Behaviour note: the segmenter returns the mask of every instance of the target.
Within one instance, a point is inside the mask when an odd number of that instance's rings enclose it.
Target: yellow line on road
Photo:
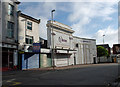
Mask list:
[[[15,83],[11,85],[20,85],[22,83],[20,82],[13,82]]]

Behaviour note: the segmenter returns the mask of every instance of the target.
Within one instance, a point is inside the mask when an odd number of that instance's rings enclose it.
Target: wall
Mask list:
[[[82,38],[76,37],[74,37],[74,39],[73,44],[75,45],[73,45],[75,50],[77,50],[75,53],[76,60],[76,64],[90,64],[94,62],[93,59],[93,58],[97,56],[96,53],[96,41],[91,39]],[[78,47],[76,47],[76,44],[78,44]],[[74,55],[70,56],[73,57],[74,57]],[[96,61],[97,63],[97,58]]]
[[[52,37],[53,36],[54,40],[54,49],[55,47],[58,48],[67,48],[68,50],[68,48],[72,49],[72,40],[69,38],[72,38],[72,33],[75,31],[71,30],[71,28],[70,27],[61,23],[55,21],[53,22],[53,26],[51,26],[51,21],[48,21],[47,28],[47,37],[48,41],[47,39],[48,43],[48,48],[51,48],[51,43],[53,46],[53,42]],[[54,35],[53,35],[51,35],[52,31],[53,30]]]
[[[66,48],[70,48],[70,39],[69,38],[70,34],[64,33],[59,31],[55,31],[54,29],[55,36],[54,34],[54,47]]]
[[[39,42],[39,24],[28,19],[22,18],[24,17],[19,16],[19,38],[18,36],[19,40],[19,44],[20,42],[19,49],[22,49],[23,45],[28,45],[28,47],[32,45],[28,44],[25,44],[25,26],[27,26],[27,21],[33,22],[32,23],[32,30],[26,29],[26,35],[31,36],[33,36],[34,42],[35,43]]]
[[[4,42],[11,43],[15,43],[15,40],[17,40],[17,34],[18,36],[17,31],[17,10],[18,6],[13,2],[12,1],[8,2],[3,2],[2,9],[5,9],[3,10],[2,11],[2,41]],[[14,23],[14,38],[6,38],[7,34],[7,22],[10,21]],[[9,16],[8,13],[8,5],[9,3],[14,6],[14,16]]]
[[[42,68],[47,67],[51,67],[52,65],[52,61],[49,54],[40,54],[40,67]]]

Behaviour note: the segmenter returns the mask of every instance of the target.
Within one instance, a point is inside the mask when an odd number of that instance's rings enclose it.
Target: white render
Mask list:
[[[96,40],[94,39],[90,39],[77,37],[72,35],[74,32],[74,31],[70,29],[73,29],[68,26],[58,22],[54,21],[52,25],[52,21],[48,21],[47,26],[48,43],[48,47],[52,49],[53,41],[54,43],[54,47],[56,50],[55,55],[54,53],[54,58],[55,66],[59,67],[64,66],[79,64],[90,64],[94,63],[94,57],[97,64],[97,62],[96,57],[97,59],[96,50]],[[52,30],[53,28],[53,31],[54,35],[52,35],[51,36]],[[76,44],[78,44],[78,47],[76,47]],[[53,36],[53,40],[52,41],[52,36]]]
[[[26,52],[28,52],[28,50],[27,50],[29,46],[32,46],[32,44],[26,44],[25,39],[26,35],[34,37],[33,38],[34,42],[32,43],[39,43],[39,31],[38,33],[39,29],[39,23],[37,23],[27,18],[20,16],[19,17],[19,31],[18,38],[19,46],[19,50],[25,49],[23,50]],[[27,21],[33,22],[32,23],[32,30],[27,29]]]
[[[95,56],[95,59],[97,55],[96,54],[96,40],[92,39],[83,38],[75,37],[74,35],[74,42],[73,40],[74,45],[73,45],[75,50],[77,50],[75,53],[76,60],[76,64],[89,64],[94,63],[93,59]],[[75,44],[78,44],[78,47],[75,46]],[[96,61],[97,63],[97,58]]]

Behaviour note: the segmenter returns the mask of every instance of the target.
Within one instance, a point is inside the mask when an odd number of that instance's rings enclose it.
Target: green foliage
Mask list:
[[[109,57],[108,51],[103,47],[102,46],[98,46],[97,49],[97,56],[100,57],[104,56]]]

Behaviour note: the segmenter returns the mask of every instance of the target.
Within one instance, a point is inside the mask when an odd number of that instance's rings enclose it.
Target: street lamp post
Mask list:
[[[52,62],[53,70],[55,66],[54,61],[54,40],[53,27],[53,12],[55,12],[55,10],[52,10],[51,12],[52,20],[52,24],[51,28],[52,32],[52,45],[51,43],[52,47]]]
[[[104,39],[105,33],[103,36],[103,45],[104,43]]]

